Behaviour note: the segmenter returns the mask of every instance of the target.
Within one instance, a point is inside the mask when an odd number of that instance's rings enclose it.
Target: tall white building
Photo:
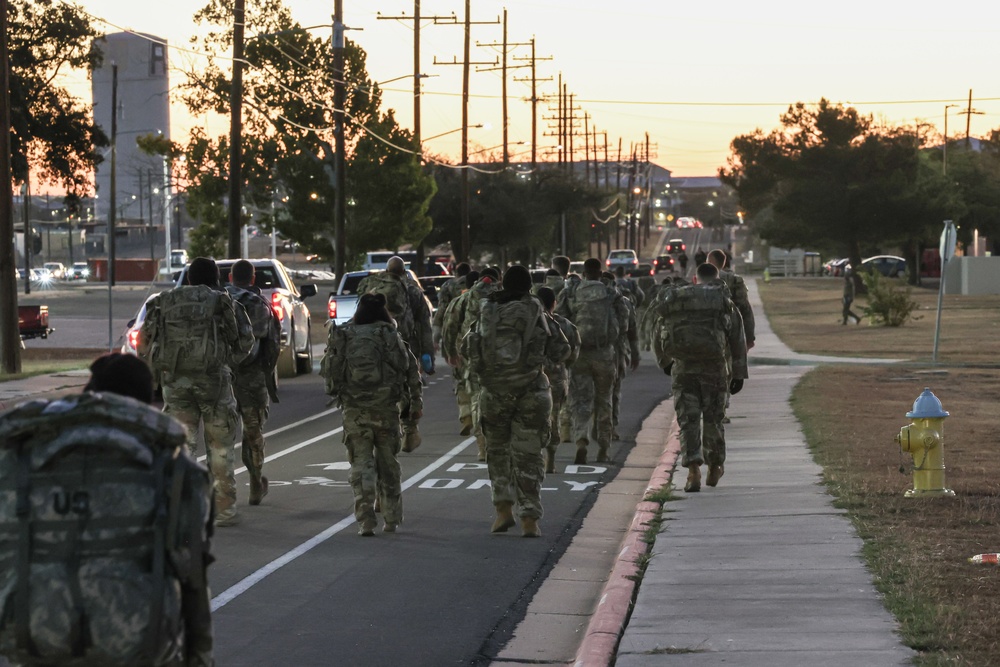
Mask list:
[[[152,188],[163,189],[167,177],[163,157],[146,155],[136,145],[137,137],[150,134],[161,134],[169,139],[170,133],[168,54],[166,40],[152,35],[129,33],[114,33],[95,41],[93,47],[103,52],[103,63],[93,72],[92,87],[95,121],[110,139],[112,134],[113,66],[117,65],[116,204],[118,220],[149,218],[148,203],[146,210],[140,210],[140,201],[148,201]],[[111,153],[108,149],[103,162],[96,169],[95,180],[97,187],[95,218],[107,224],[110,211]]]

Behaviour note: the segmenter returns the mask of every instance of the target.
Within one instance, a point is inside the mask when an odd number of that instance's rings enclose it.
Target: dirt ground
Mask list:
[[[937,291],[915,289],[912,297],[921,304],[920,319],[897,329],[839,324],[840,280],[783,280],[760,286],[771,325],[792,348],[802,352],[914,359],[917,363],[897,365],[823,366],[808,373],[793,393],[793,406],[837,503],[848,510],[865,542],[865,556],[888,607],[900,620],[904,642],[920,652],[919,665],[996,665],[1000,654],[1000,567],[969,564],[967,559],[974,554],[1000,552],[1000,467],[997,407],[1000,402],[1000,375],[997,364],[1000,353],[1000,297],[946,297],[939,365],[929,365]],[[904,498],[904,492],[912,486],[913,457],[901,451],[893,437],[911,420],[904,417],[924,388],[929,387],[950,414],[944,423],[944,458],[947,486],[955,491],[955,498]]]

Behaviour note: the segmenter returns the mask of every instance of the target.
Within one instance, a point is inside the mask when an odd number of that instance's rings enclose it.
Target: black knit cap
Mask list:
[[[503,289],[510,292],[519,293],[529,293],[532,287],[532,281],[530,273],[527,268],[521,265],[513,265],[507,269],[503,276],[502,283]]]
[[[84,391],[113,393],[133,398],[147,404],[153,401],[153,378],[149,366],[136,356],[120,353],[109,353],[97,358],[90,366],[91,376],[84,389]]]
[[[387,301],[385,295],[378,293],[367,293],[360,296],[354,317],[355,324],[369,324],[377,321],[388,322],[393,322],[386,308]]]
[[[211,287],[218,287],[220,282],[220,275],[218,267],[215,261],[211,258],[199,257],[193,260],[190,265],[187,272],[187,280],[189,285],[205,285]]]

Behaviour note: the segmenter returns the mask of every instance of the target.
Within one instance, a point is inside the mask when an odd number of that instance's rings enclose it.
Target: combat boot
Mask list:
[[[471,415],[468,415],[461,418],[460,421],[462,425],[462,428],[459,435],[466,436],[471,435],[473,428],[473,423]]]
[[[606,463],[610,461],[608,451],[608,447],[600,447],[596,458],[596,462],[601,463]]]
[[[688,475],[684,490],[690,493],[699,492],[701,488],[701,464],[688,465]]]
[[[268,492],[268,478],[265,476],[250,476],[250,486],[249,505],[254,506],[259,505]]]
[[[365,537],[370,536],[374,536],[375,530],[377,523],[373,520],[367,520],[359,526],[359,535]]]
[[[578,465],[582,465],[587,463],[587,440],[577,440],[577,449],[574,463]]]
[[[237,525],[240,521],[240,515],[236,512],[235,508],[231,508],[220,511],[216,515],[214,525],[217,527],[228,527]]]
[[[531,538],[540,537],[541,533],[537,519],[532,517],[522,517],[521,520],[522,532],[522,536]]]
[[[390,522],[386,522],[383,527],[383,533],[395,533],[397,529],[397,523]]]
[[[486,461],[486,444],[484,438],[480,437],[477,440],[477,460],[481,462]]]
[[[724,474],[724,467],[723,463],[718,465],[711,465],[707,476],[706,483],[709,487],[716,487],[719,481]]]
[[[381,511],[380,495],[376,494],[375,500],[373,504],[373,511],[376,513],[380,513]]]
[[[496,513],[496,518],[491,528],[491,533],[507,532],[508,529],[516,524],[513,514],[512,508],[513,506],[512,502],[500,502],[495,503]]]
[[[415,428],[413,431],[405,432],[402,447],[402,451],[407,453],[415,451],[422,443],[422,438],[419,432]]]
[[[551,445],[546,447],[545,456],[545,473],[550,474],[555,472],[555,463],[556,447]]]

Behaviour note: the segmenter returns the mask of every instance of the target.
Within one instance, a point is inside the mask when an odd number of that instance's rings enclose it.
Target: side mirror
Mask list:
[[[313,296],[317,295],[317,286],[314,284],[304,284],[299,287],[300,296],[304,299]]]

